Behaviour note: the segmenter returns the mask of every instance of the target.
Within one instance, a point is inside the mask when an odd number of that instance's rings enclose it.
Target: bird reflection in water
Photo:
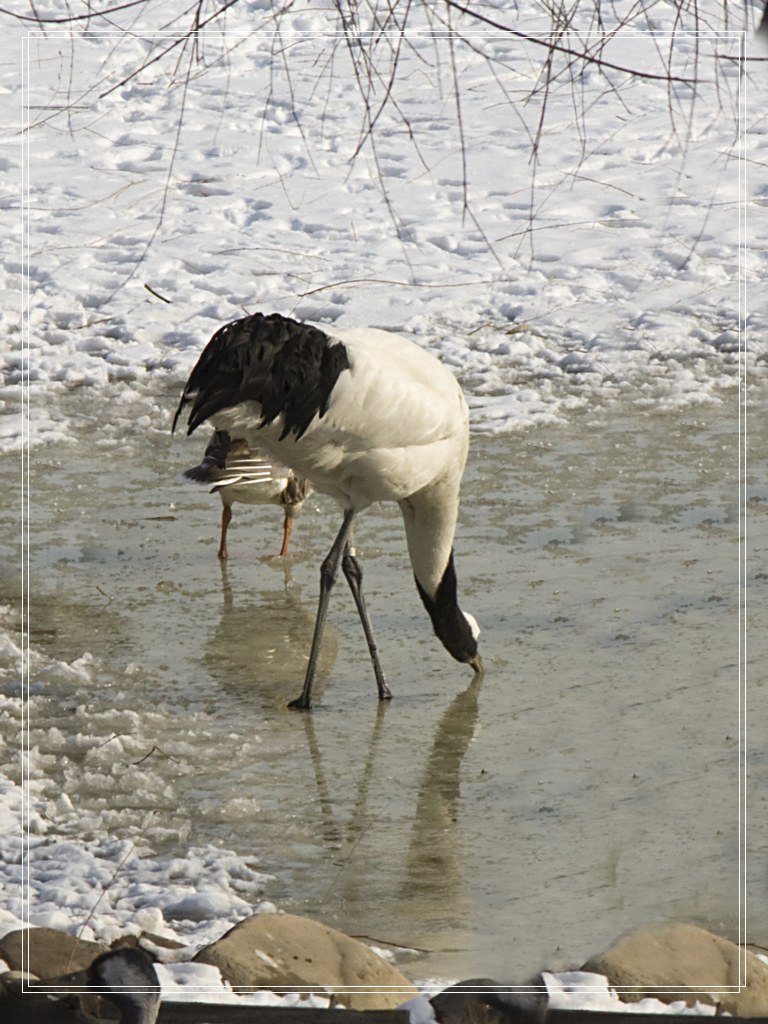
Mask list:
[[[343,824],[338,808],[348,803],[349,785],[337,793],[329,783],[313,717],[304,716],[305,731],[317,789],[323,838],[332,855],[334,870],[316,908],[318,913],[339,914],[338,926],[354,929],[363,920],[375,920],[379,889],[381,906],[392,907],[392,891],[398,892],[396,925],[400,940],[415,947],[423,944],[424,932],[437,931],[438,922],[462,920],[466,912],[464,841],[461,828],[459,806],[462,762],[477,728],[482,673],[475,674],[468,688],[457,696],[439,719],[421,779],[410,826],[393,829],[385,821],[393,812],[380,809],[381,777],[390,777],[380,763],[386,759],[402,768],[391,730],[382,729],[389,706],[385,703],[378,704],[352,806]]]
[[[226,562],[221,562],[222,606],[218,622],[212,631],[205,646],[203,661],[212,678],[228,690],[238,692],[251,704],[255,697],[269,707],[283,704],[286,692],[295,681],[297,652],[304,652],[311,641],[314,627],[314,608],[308,608],[301,598],[301,587],[293,583],[290,564],[269,559],[263,562],[265,570],[277,573],[280,581],[259,591],[259,600],[253,600],[250,588],[246,596],[234,585]],[[322,689],[335,664],[338,644],[335,630],[330,627],[318,663],[318,688]]]
[[[346,864],[362,837],[368,829],[372,820],[368,812],[368,797],[382,731],[387,704],[381,701],[376,707],[373,729],[367,747],[367,754],[359,780],[354,804],[345,830],[337,823],[334,813],[334,799],[326,778],[321,751],[312,717],[304,716],[307,746],[313,766],[323,824],[323,836],[338,852],[336,860],[341,865]]]
[[[463,861],[463,841],[458,825],[462,762],[477,729],[480,691],[483,679],[483,673],[476,673],[469,686],[453,700],[440,719],[421,781],[405,865],[405,875],[401,889],[403,895],[409,897],[437,897],[458,916],[460,912],[459,901],[463,899],[462,882],[466,877]]]

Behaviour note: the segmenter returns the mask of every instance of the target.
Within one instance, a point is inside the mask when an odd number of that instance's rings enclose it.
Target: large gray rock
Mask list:
[[[411,982],[396,969],[361,943],[316,921],[296,915],[263,913],[252,916],[239,923],[216,942],[199,952],[193,960],[218,967],[222,975],[233,987],[296,988],[309,986],[314,991],[335,994],[336,1002],[353,1009],[391,1009],[416,996],[417,991]],[[350,986],[362,986],[371,990],[390,987],[393,991],[343,991]]]
[[[691,1004],[697,1001],[721,1006],[722,1010],[737,1016],[768,1016],[768,967],[751,953],[701,928],[684,924],[673,924],[632,932],[620,938],[608,949],[589,960],[582,969],[605,975],[612,986],[635,988],[634,992],[621,992],[623,1001],[634,1001],[651,995],[667,1003],[681,999]],[[715,992],[717,988],[738,987],[740,954],[746,966],[746,987],[740,992]],[[664,988],[668,991],[652,991],[656,988]]]
[[[42,979],[53,978],[84,969],[99,955],[108,951],[108,947],[99,943],[82,940],[56,929],[40,928],[20,929],[6,934],[0,941],[0,958],[6,962],[11,970],[25,970]],[[28,957],[25,948],[28,934]]]

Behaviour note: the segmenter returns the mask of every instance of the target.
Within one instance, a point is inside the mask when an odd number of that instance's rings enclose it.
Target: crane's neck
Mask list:
[[[468,619],[459,607],[457,599],[457,582],[452,552],[441,581],[435,593],[431,595],[416,578],[417,588],[432,622],[435,633],[449,653],[458,661],[475,664],[478,654],[477,638]]]
[[[399,502],[403,516],[410,561],[418,584],[430,597],[435,597],[452,556],[452,551],[458,505],[458,494],[445,493],[446,489],[441,487],[441,493],[436,493],[431,489],[421,491]]]
[[[472,663],[477,657],[477,640],[469,621],[459,606],[457,598],[457,582],[453,557],[453,542],[458,506],[458,481],[448,480],[441,485],[433,486],[400,502],[404,520],[408,549],[418,591],[431,620],[436,634],[448,652],[458,661]]]

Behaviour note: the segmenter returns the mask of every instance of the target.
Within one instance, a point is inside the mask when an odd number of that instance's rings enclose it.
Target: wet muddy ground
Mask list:
[[[433,636],[411,577],[397,508],[376,507],[360,518],[356,539],[380,651],[396,699],[380,707],[359,624],[343,581],[333,597],[315,710],[308,716],[285,707],[300,690],[315,610],[318,566],[339,525],[337,511],[324,497],[312,497],[297,524],[288,559],[279,560],[281,512],[236,505],[227,565],[216,560],[219,499],[175,478],[199,456],[205,439],[136,435],[100,451],[88,443],[35,450],[30,469],[30,739],[52,780],[69,794],[74,809],[52,825],[53,834],[140,836],[158,854],[213,841],[238,852],[274,876],[266,895],[283,909],[310,914],[352,933],[418,950],[400,961],[414,977],[494,976],[517,981],[539,967],[575,966],[626,928],[671,919],[697,922],[730,936],[738,935],[742,801],[746,796],[748,921],[765,921],[765,817],[758,804],[766,760],[757,736],[762,715],[766,634],[766,470],[753,458],[740,491],[736,400],[679,414],[620,409],[575,418],[569,426],[474,439],[455,546],[462,601],[481,623],[484,679],[451,661]],[[2,516],[3,603],[17,608],[18,508]],[[104,737],[97,763],[84,757],[75,737]],[[73,737],[70,756],[62,757],[57,730]],[[753,740],[739,747],[745,719]],[[746,768],[746,791],[740,789],[740,757]],[[747,717],[739,694],[747,678]],[[750,436],[753,452],[767,439]]]

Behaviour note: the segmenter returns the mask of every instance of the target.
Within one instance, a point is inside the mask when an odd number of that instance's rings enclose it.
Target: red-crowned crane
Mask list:
[[[468,409],[458,382],[442,363],[419,346],[395,334],[371,328],[326,332],[278,314],[256,314],[226,324],[213,335],[189,377],[174,418],[174,430],[183,409],[189,404],[188,434],[205,420],[256,447],[310,481],[317,490],[335,498],[343,511],[342,527],[321,567],[319,604],[303,690],[288,706],[308,710],[329,598],[340,564],[356,603],[368,645],[380,700],[392,697],[381,666],[362,590],[362,571],[350,542],[355,515],[376,501],[397,501],[402,513],[410,559],[420,595],[440,642],[455,659],[483,671],[477,643],[478,625],[458,604],[453,549],[461,480],[468,451]]]
[[[216,431],[205,450],[202,462],[184,472],[184,477],[198,483],[211,484],[210,493],[218,493],[222,502],[221,530],[218,557],[223,560],[228,558],[227,533],[232,517],[232,504],[236,501],[249,504],[276,504],[284,508],[283,539],[280,556],[286,556],[294,522],[311,490],[309,482],[296,476],[290,468],[275,465],[264,459],[258,451],[250,448],[245,439],[232,439],[226,431]]]

